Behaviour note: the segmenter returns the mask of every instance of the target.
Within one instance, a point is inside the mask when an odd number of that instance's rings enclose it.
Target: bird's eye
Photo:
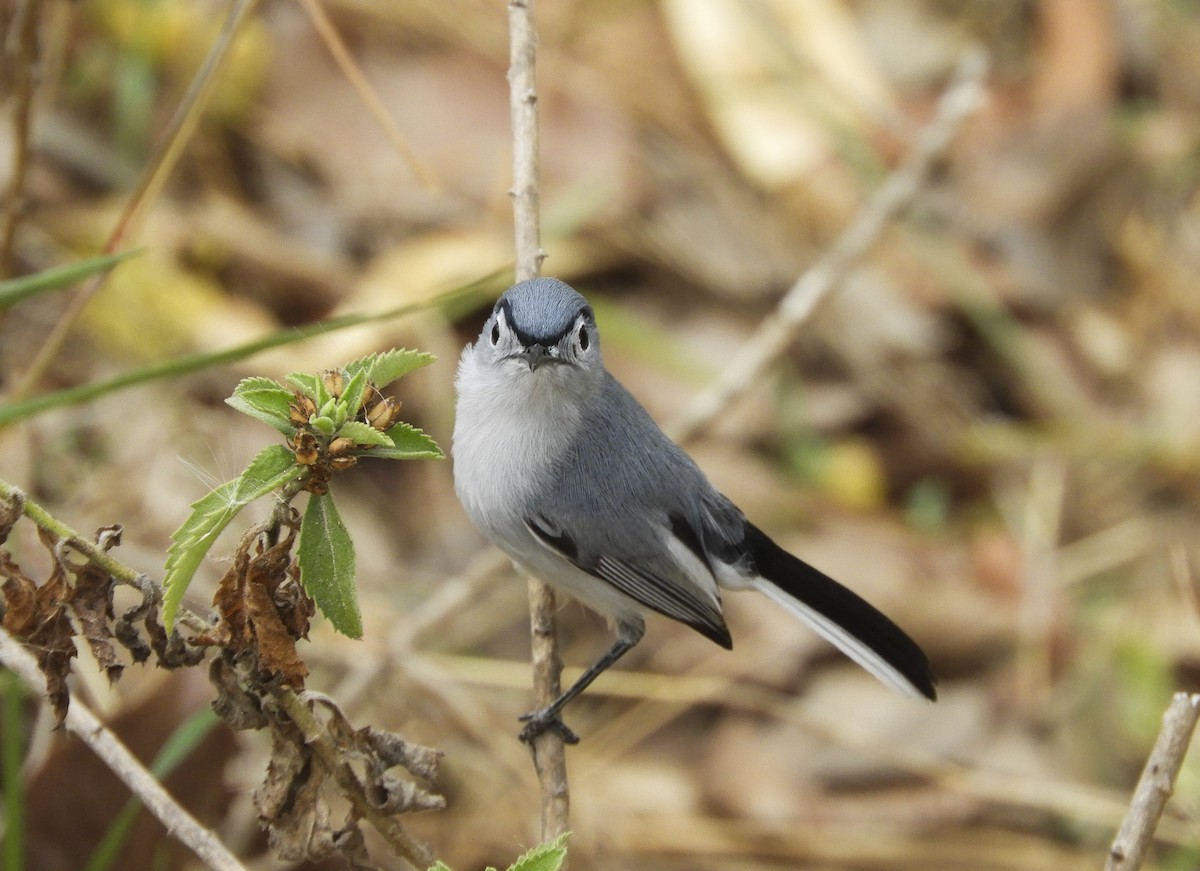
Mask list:
[[[491,342],[494,346],[498,344],[500,337],[500,330],[498,322],[493,324],[491,332]]]
[[[579,338],[578,336],[579,345],[582,350],[587,350],[589,346],[590,342],[589,334],[587,329],[585,326],[581,326],[579,332]]]

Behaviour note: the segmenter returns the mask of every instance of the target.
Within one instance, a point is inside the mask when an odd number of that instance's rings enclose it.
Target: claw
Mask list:
[[[578,744],[580,739],[570,728],[565,725],[557,713],[551,709],[547,708],[525,714],[519,717],[520,721],[526,723],[525,727],[521,730],[519,737],[522,742],[530,746],[538,736],[547,731],[553,731],[567,744],[571,745]]]

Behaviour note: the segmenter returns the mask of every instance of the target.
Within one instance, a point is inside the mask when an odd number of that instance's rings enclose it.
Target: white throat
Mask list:
[[[589,386],[584,373],[556,363],[533,370],[517,359],[497,361],[481,359],[483,350],[474,345],[466,347],[460,359],[456,379],[457,401],[452,453],[457,494],[476,523],[486,527],[486,520],[521,509],[529,493],[543,480],[582,424],[582,411],[588,398],[579,394]]]

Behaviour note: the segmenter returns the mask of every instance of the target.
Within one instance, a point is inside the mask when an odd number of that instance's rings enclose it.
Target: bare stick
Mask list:
[[[1109,850],[1106,871],[1136,871],[1142,864],[1167,801],[1170,797],[1200,715],[1200,694],[1180,693],[1175,694],[1164,716],[1161,729],[1135,790],[1126,815]]]
[[[983,101],[982,79],[986,66],[983,53],[970,50],[960,62],[953,82],[940,99],[934,118],[919,132],[914,148],[904,163],[891,174],[826,254],[801,275],[776,308],[713,383],[696,398],[670,431],[678,441],[687,441],[709,425],[715,417],[760,377],[767,366],[785,350],[820,301],[844,280],[851,269],[877,241],[888,224],[912,201],[937,158],[945,152],[962,123]]]
[[[203,826],[168,793],[123,744],[78,698],[71,697],[64,724],[91,748],[163,824],[167,830],[192,851],[207,867],[221,871],[246,871],[245,867],[220,841],[211,831]],[[33,657],[5,631],[0,628],[0,661],[38,694],[46,695],[45,680]]]
[[[513,181],[514,233],[517,281],[537,277],[545,253],[541,250],[538,179],[538,123],[535,75],[536,35],[533,13],[533,0],[509,0],[510,66],[508,74],[513,147]],[[529,578],[533,680],[536,707],[549,706],[561,691],[561,661],[559,657],[555,621],[555,597],[552,588],[536,578]],[[542,793],[541,838],[551,840],[568,830],[569,796],[563,738],[554,730],[545,730],[532,741],[531,750]]]

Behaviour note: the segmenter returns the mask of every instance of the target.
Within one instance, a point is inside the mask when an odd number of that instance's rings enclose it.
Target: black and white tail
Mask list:
[[[751,585],[809,625],[853,660],[889,687],[909,697],[936,700],[935,679],[925,653],[909,636],[887,617],[855,593],[781,548],[757,528],[747,523],[746,543],[758,574]]]

